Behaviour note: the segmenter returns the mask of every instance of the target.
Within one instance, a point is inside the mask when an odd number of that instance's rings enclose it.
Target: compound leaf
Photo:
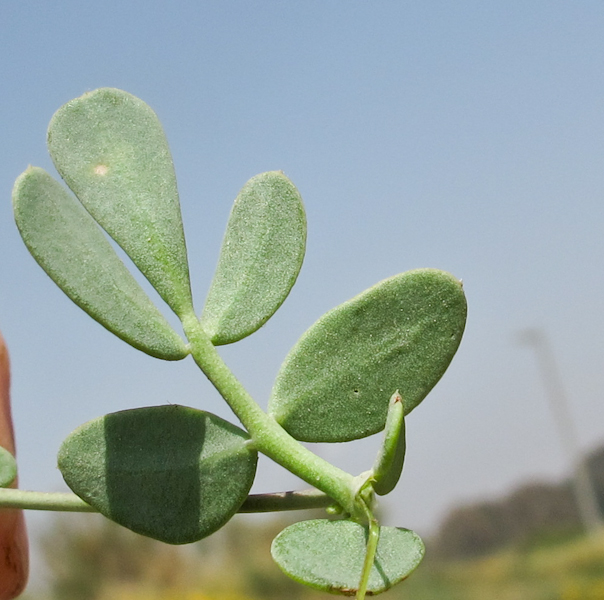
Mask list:
[[[106,328],[131,345],[153,356],[168,360],[183,359],[188,353],[187,347],[154,305],[119,258],[108,240],[90,215],[65,188],[42,169],[30,167],[16,181],[13,192],[13,200],[15,219],[23,240],[34,258],[59,287],[79,306]]]
[[[68,102],[55,113],[48,128],[48,148],[57,169],[67,184],[94,218],[128,255],[176,314],[181,317],[193,312],[187,259],[177,186],[170,152],[161,124],[152,109],[141,100],[123,91],[111,88],[101,88]]]
[[[465,326],[466,304],[461,283],[448,273],[431,269],[420,269],[391,277],[325,314],[300,339],[287,356],[276,378],[269,404],[269,412],[296,439],[311,442],[343,442],[371,435],[384,428],[390,396],[398,389],[404,401],[404,414],[408,415],[423,399],[443,375],[458,347]]]
[[[246,498],[254,478],[258,453],[249,447],[249,437],[244,431],[212,414],[178,405],[169,405],[129,410],[110,414],[84,424],[69,435],[62,445],[58,456],[59,467],[68,485],[75,493],[110,519],[138,533],[172,544],[191,543],[209,535],[224,525],[234,514]]]
[[[17,465],[14,456],[6,449],[0,446],[0,488],[5,488],[11,485],[17,477]]]
[[[232,209],[223,243],[217,268],[206,302],[201,319],[202,326],[215,345],[232,343],[250,335],[265,323],[281,305],[289,293],[299,273],[305,252],[306,230],[305,214],[300,194],[290,180],[282,172],[274,171],[258,175],[249,180],[237,196]]]
[[[323,519],[299,522],[286,528],[273,541],[271,551],[274,560],[285,573],[297,581],[319,590],[349,596],[356,594],[362,572],[366,548],[367,530],[356,522],[348,520],[332,521]],[[411,574],[421,561],[424,554],[424,546],[420,538],[412,531],[400,528],[381,527],[376,555],[369,577],[367,594],[377,594],[387,590]]]

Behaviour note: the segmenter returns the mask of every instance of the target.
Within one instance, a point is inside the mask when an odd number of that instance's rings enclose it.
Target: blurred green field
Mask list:
[[[604,532],[590,537],[577,535],[551,536],[542,535],[519,547],[503,551],[488,557],[470,560],[441,562],[427,558],[417,571],[404,583],[383,597],[414,600],[604,600]]]
[[[174,547],[139,536],[94,515],[72,519],[60,516],[46,537],[45,550],[47,566],[51,575],[47,590],[23,594],[22,600],[88,600],[327,600],[336,596],[311,590],[294,582],[284,575],[270,558],[270,542],[285,523],[271,520],[253,525],[237,518],[220,532],[197,544],[183,547]],[[464,560],[439,559],[437,549],[429,544],[426,558],[409,579],[379,597],[385,600],[604,600],[604,532],[589,537],[573,532],[553,533],[549,530],[516,545],[484,557]]]

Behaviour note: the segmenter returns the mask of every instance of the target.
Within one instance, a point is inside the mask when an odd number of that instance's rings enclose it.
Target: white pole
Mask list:
[[[520,336],[520,342],[530,346],[534,349],[546,393],[562,447],[568,455],[574,468],[574,473],[572,479],[573,487],[581,520],[586,532],[594,532],[604,527],[604,520],[599,509],[597,498],[586,464],[581,455],[576,428],[574,424],[552,349],[546,334],[541,330],[536,328],[523,331]]]

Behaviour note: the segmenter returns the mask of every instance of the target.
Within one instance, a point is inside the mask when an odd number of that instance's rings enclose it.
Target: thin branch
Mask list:
[[[314,489],[299,491],[292,491],[249,495],[240,508],[238,512],[245,513],[262,512],[285,511],[324,508],[335,504],[333,499],[321,491]]]
[[[0,490],[0,508],[16,508],[34,510],[73,512],[99,512],[94,508],[73,493],[53,493],[4,488]],[[311,489],[300,491],[294,491],[249,495],[237,512],[248,513],[285,511],[324,508],[334,504],[334,500],[319,490]]]

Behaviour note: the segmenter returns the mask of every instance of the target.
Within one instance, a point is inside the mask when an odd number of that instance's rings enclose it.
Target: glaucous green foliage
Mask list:
[[[252,178],[242,189],[234,202],[213,281],[208,294],[201,319],[202,326],[214,345],[233,343],[250,335],[266,322],[282,304],[294,284],[300,270],[304,256],[306,235],[306,218],[301,198],[296,188],[284,174],[279,172],[267,172]]]
[[[7,487],[12,484],[16,477],[17,473],[17,467],[15,459],[9,451],[2,447],[0,447],[0,488]]]
[[[67,484],[83,499],[109,518],[139,533],[168,543],[179,544],[194,542],[216,531],[233,516],[246,498],[253,482],[256,470],[257,452],[248,444],[249,436],[241,429],[210,413],[176,405],[167,405],[128,410],[106,415],[86,423],[70,434],[59,451],[58,464]]]
[[[376,433],[384,428],[389,400],[393,391],[398,390],[403,398],[405,415],[417,406],[444,373],[459,344],[465,323],[465,300],[460,283],[447,273],[430,269],[412,271],[391,277],[325,314],[303,335],[286,358],[277,376],[269,404],[269,412],[296,439],[311,442],[345,442]]]
[[[108,329],[133,346],[153,356],[167,360],[184,358],[188,353],[186,346],[129,272],[98,225],[76,198],[42,169],[33,167],[23,173],[16,182],[14,190],[14,212],[17,225],[24,241],[33,257],[62,290],[79,306]]]
[[[355,594],[362,574],[366,545],[366,532],[363,526],[351,520],[336,520],[319,519],[299,522],[286,528],[274,539],[271,550],[274,558],[285,572],[298,581],[320,590],[349,596]],[[404,579],[417,567],[424,555],[424,546],[419,536],[410,530],[388,527],[381,527],[374,563],[369,576],[368,587],[372,594],[383,592]]]
[[[417,535],[406,529],[380,527],[374,516],[375,494],[391,493],[400,478],[405,454],[405,419],[442,377],[459,345],[465,325],[466,305],[461,283],[448,273],[428,268],[395,275],[327,313],[304,334],[286,358],[274,384],[267,413],[261,410],[222,360],[215,346],[236,342],[260,328],[284,302],[298,276],[305,250],[306,220],[301,197],[292,182],[277,170],[252,177],[238,193],[229,219],[217,268],[200,318],[193,309],[184,236],[173,166],[166,139],[156,115],[144,102],[123,91],[104,87],[71,101],[57,111],[48,129],[48,147],[55,165],[69,190],[42,169],[29,167],[17,180],[12,195],[16,222],[28,249],[45,271],[70,298],[106,328],[137,349],[160,359],[178,360],[190,355],[237,415],[243,430],[207,412],[175,405],[129,410],[102,416],[78,428],[62,443],[58,464],[69,487],[90,507],[131,530],[171,543],[186,543],[205,537],[224,525],[238,510],[282,510],[331,505],[330,512],[340,519],[306,521],[286,528],[273,542],[272,557],[289,576],[313,587],[359,598],[382,592],[409,575],[423,557],[423,544]],[[372,470],[353,476],[319,458],[298,442],[346,442],[385,430],[384,441]],[[265,454],[317,489],[309,492],[247,496],[255,474],[258,451]],[[182,322],[185,339],[175,332],[117,256],[106,236],[114,239]],[[0,459],[3,474],[10,461]]]

